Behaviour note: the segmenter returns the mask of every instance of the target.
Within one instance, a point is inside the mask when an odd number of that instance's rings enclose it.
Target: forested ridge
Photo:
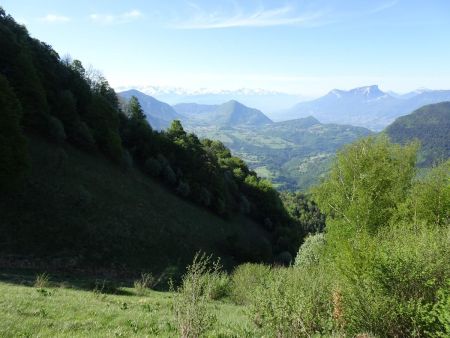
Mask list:
[[[429,167],[450,157],[450,139],[449,135],[450,127],[450,102],[442,102],[436,104],[426,105],[405,116],[400,117],[385,130],[393,142],[404,144],[413,140],[417,140],[421,143],[420,156],[418,165],[422,167]]]
[[[14,216],[14,205],[20,215],[20,193],[28,190],[28,197],[32,199],[30,175],[33,176],[38,162],[30,160],[29,143],[34,143],[36,138],[45,138],[45,142],[35,141],[42,146],[48,141],[59,155],[55,161],[63,166],[73,147],[90,156],[107,158],[111,164],[124,172],[137,168],[146,175],[159,182],[182,199],[206,209],[227,221],[240,215],[253,219],[268,235],[269,244],[264,255],[244,255],[240,259],[269,260],[278,258],[288,262],[297,249],[306,231],[301,222],[287,212],[278,193],[268,181],[261,179],[240,159],[231,155],[230,151],[220,142],[206,139],[200,140],[195,134],[186,132],[179,121],[174,121],[166,131],[155,131],[148,122],[138,100],[134,97],[128,102],[119,102],[118,97],[105,78],[92,68],[85,69],[81,62],[67,57],[62,59],[50,46],[30,36],[25,27],[1,10],[0,15],[0,42],[2,52],[0,56],[0,100],[2,108],[0,131],[2,163],[0,177],[1,190],[9,193],[2,194],[4,213],[8,207],[9,218],[4,218],[2,227],[30,237],[19,241],[3,236],[4,248],[24,252],[27,245],[31,254],[39,246],[45,253],[52,254],[64,249],[64,241],[69,241],[64,232],[64,223],[56,224],[56,219],[41,225],[41,244],[33,243],[32,232],[24,229],[31,227],[32,220]],[[80,188],[74,188],[83,204],[92,199],[89,186],[84,185]],[[76,220],[76,226],[83,233],[90,225],[88,220]],[[148,222],[157,228],[166,226],[155,221],[142,219],[142,228]],[[75,208],[64,212],[76,214],[80,211]],[[63,242],[53,246],[44,241]],[[78,235],[70,241],[83,241]],[[73,243],[67,242],[68,247],[79,247]],[[228,243],[236,245],[232,235]],[[41,205],[41,207],[51,209],[52,205]],[[47,181],[42,181],[35,184],[43,186]],[[67,228],[67,233],[76,230]],[[39,147],[34,147],[35,151],[40,152]]]

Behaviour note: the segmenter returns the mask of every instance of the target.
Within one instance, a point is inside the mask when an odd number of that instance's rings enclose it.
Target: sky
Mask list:
[[[150,86],[179,87],[189,89],[234,90],[240,88],[262,89],[311,96],[322,95],[334,88],[349,89],[360,86],[378,84],[381,89],[403,93],[419,88],[450,89],[450,0],[300,0],[296,1],[234,0],[135,0],[50,0],[44,1],[22,0],[2,0],[0,5],[19,22],[25,24],[31,35],[51,45],[62,57],[68,55],[101,71],[113,87]]]

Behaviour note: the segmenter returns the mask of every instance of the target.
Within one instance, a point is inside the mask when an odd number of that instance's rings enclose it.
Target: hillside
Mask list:
[[[304,117],[312,115],[323,123],[330,123],[347,124],[365,127],[377,131],[381,130],[391,123],[398,117],[407,114],[423,105],[450,100],[450,91],[446,90],[426,91],[418,91],[402,95],[398,95],[381,91],[376,85],[352,89],[347,91],[335,89],[331,91],[326,95],[315,100],[299,103],[291,108],[278,114],[277,120],[284,120]]]
[[[219,142],[205,139],[201,140],[194,134],[186,132],[176,119],[163,132],[150,125],[138,100],[134,97],[124,107],[106,79],[96,71],[86,71],[80,61],[69,57],[62,59],[51,46],[31,37],[25,28],[0,9],[0,26],[2,49],[0,56],[0,104],[2,108],[0,128],[0,191],[0,258],[6,255],[59,260],[58,264],[82,267],[90,266],[123,269],[155,269],[172,265],[183,266],[190,260],[194,252],[200,249],[221,255],[229,267],[239,261],[278,261],[280,257],[292,257],[306,234],[305,227],[288,214],[277,191]],[[166,123],[179,116],[171,107],[151,99],[146,106],[152,115],[158,114]],[[228,121],[238,120],[231,110]]]
[[[408,142],[416,139],[421,142],[421,148],[419,162],[419,166],[429,166],[436,162],[450,158],[450,102],[443,102],[437,104],[427,105],[418,109],[410,114],[399,118],[384,130],[389,136],[393,142],[404,144]]]
[[[2,215],[2,252],[30,256],[42,256],[59,263],[61,269],[66,264],[86,267],[99,265],[119,268],[133,269],[145,267],[154,271],[159,271],[170,265],[184,266],[198,249],[213,252],[222,257],[228,266],[235,264],[236,260],[256,259],[267,254],[268,236],[258,225],[244,217],[238,216],[225,220],[204,209],[185,201],[133,168],[124,169],[116,166],[109,161],[76,149],[70,145],[58,146],[33,135],[29,140],[32,170],[22,191],[6,200],[1,200],[0,211]]]

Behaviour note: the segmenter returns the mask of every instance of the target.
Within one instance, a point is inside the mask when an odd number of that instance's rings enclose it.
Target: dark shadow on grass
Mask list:
[[[107,294],[129,296],[133,296],[136,294],[122,288],[126,287],[132,287],[133,281],[126,279],[111,279],[88,276],[84,276],[82,277],[67,273],[52,273],[48,275],[48,288],[61,288],[97,292],[101,294]],[[0,272],[0,282],[31,287],[35,286],[36,277],[45,272],[26,269],[21,269],[7,270],[3,269]]]

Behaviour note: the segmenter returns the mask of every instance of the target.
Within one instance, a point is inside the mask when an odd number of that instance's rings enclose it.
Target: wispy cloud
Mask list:
[[[63,15],[51,14],[47,14],[46,16],[39,18],[39,22],[40,21],[48,23],[66,23],[72,20],[68,17]]]
[[[362,10],[351,10],[343,8],[342,3],[338,1],[325,2],[320,0],[314,1],[303,1],[290,3],[279,7],[274,7],[268,8],[261,5],[257,8],[245,8],[237,2],[233,2],[232,8],[217,8],[208,10],[193,2],[187,2],[190,12],[187,19],[179,21],[173,24],[171,28],[182,29],[213,29],[243,27],[297,26],[302,26],[306,27],[327,25],[353,16],[372,14],[385,10],[395,5],[398,0],[389,0],[384,2],[376,1],[373,2],[373,8]]]
[[[119,14],[98,14],[96,13],[89,15],[90,20],[96,23],[103,24],[110,24],[125,23],[137,20],[143,17],[143,16],[142,12],[136,9],[135,9]]]
[[[174,25],[175,28],[184,29],[210,29],[221,28],[244,27],[265,27],[272,26],[295,25],[305,25],[318,20],[325,14],[321,11],[314,11],[302,13],[301,15],[297,14],[293,6],[285,6],[277,8],[268,9],[260,8],[252,12],[244,13],[240,8],[236,8],[235,12],[230,15],[223,15],[216,12],[209,13],[191,3],[191,8],[196,8],[197,12],[191,20]]]

